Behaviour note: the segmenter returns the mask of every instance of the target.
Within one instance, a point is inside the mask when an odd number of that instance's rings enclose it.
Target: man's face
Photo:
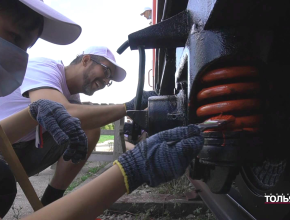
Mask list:
[[[97,90],[101,90],[102,89],[108,84],[110,80],[105,77],[105,73],[106,69],[103,66],[93,62],[94,61],[90,60],[90,65],[84,70],[83,75],[83,79],[82,92],[85,94],[90,96],[94,94]],[[112,75],[113,76],[115,72],[115,65],[114,65],[107,60],[102,60],[104,61],[99,62],[110,68]]]
[[[30,19],[23,19],[19,20],[8,14],[2,13],[0,13],[0,37],[22,49],[25,51],[35,43],[38,38],[39,31],[37,28],[33,30],[29,27],[31,23],[32,23]]]
[[[142,15],[148,19],[151,19],[152,11],[153,10],[146,10],[145,12],[140,15]]]

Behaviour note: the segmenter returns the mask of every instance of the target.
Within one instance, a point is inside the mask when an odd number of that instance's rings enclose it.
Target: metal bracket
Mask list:
[[[127,113],[127,117],[128,116],[143,129],[146,130],[148,130],[148,111],[142,110],[129,110],[125,113]]]

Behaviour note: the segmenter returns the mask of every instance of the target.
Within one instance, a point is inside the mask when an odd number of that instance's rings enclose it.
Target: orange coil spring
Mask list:
[[[262,122],[261,108],[263,107],[263,101],[260,95],[261,93],[261,85],[259,81],[259,73],[256,67],[249,66],[242,66],[238,67],[231,67],[213,70],[203,75],[200,81],[203,88],[199,92],[197,96],[197,100],[200,106],[195,113],[200,119],[225,119],[230,116],[234,116],[235,120],[234,120],[226,126],[221,129],[210,129],[213,130],[247,130],[254,131],[258,130]]]

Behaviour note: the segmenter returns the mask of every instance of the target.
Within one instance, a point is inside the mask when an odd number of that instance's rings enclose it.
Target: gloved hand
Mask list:
[[[71,116],[66,110],[63,105],[53,101],[41,99],[35,102],[34,102],[29,105],[29,109],[32,117],[44,128],[51,134],[58,145],[68,145],[68,147],[64,153],[63,158],[65,161],[72,160],[73,163],[78,163],[80,160],[84,160],[87,156],[88,146],[87,138],[85,132],[82,130],[80,120],[77,118]]]
[[[203,138],[200,134],[199,128],[195,125],[190,125],[185,127],[179,127],[158,133],[137,144],[133,150],[128,151],[119,157],[114,163],[118,165],[124,177],[127,193],[130,193],[143,183],[147,183],[148,185],[153,187],[181,176],[184,174],[191,161],[200,151],[203,145]]]
[[[141,109],[143,110],[148,107],[148,98],[152,96],[157,96],[156,92],[154,91],[143,91],[142,99],[141,104]],[[134,106],[136,97],[134,98],[130,101],[125,103],[126,109],[127,110],[134,110]]]

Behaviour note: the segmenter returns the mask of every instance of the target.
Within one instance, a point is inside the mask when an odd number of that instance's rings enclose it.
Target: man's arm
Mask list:
[[[51,219],[66,220],[81,220],[85,219],[89,220],[93,220],[105,210],[114,202],[125,193],[130,193],[142,184],[146,183],[150,186],[154,187],[160,184],[176,178],[182,176],[192,160],[197,156],[203,145],[203,138],[198,127],[194,125],[190,125],[186,127],[181,127],[161,132],[152,136],[139,144],[132,150],[120,156],[118,160],[114,162],[115,165],[96,178],[79,189],[41,209],[31,215],[26,217],[25,220]]]
[[[41,219],[45,220],[47,219],[70,220],[72,219],[77,220],[90,219],[94,220],[98,216],[104,212],[107,208],[121,196],[126,193],[126,189],[124,179],[120,170],[115,164],[114,166],[81,188],[58,200],[39,210],[31,215],[26,217],[25,220],[37,220]]]
[[[40,99],[46,99],[60,103],[67,109],[68,113],[74,117],[79,118],[83,129],[91,129],[100,127],[118,120],[126,115],[126,111],[123,104],[115,105],[100,106],[84,105],[77,105],[69,103],[65,96],[60,92],[54,89],[38,89],[40,90],[29,91],[29,95],[31,102],[36,101]]]
[[[29,109],[28,107],[15,114],[0,121],[0,124],[5,132],[10,142],[13,143],[18,140],[29,132],[36,128],[37,123],[38,124],[36,120],[31,117],[29,113]]]

